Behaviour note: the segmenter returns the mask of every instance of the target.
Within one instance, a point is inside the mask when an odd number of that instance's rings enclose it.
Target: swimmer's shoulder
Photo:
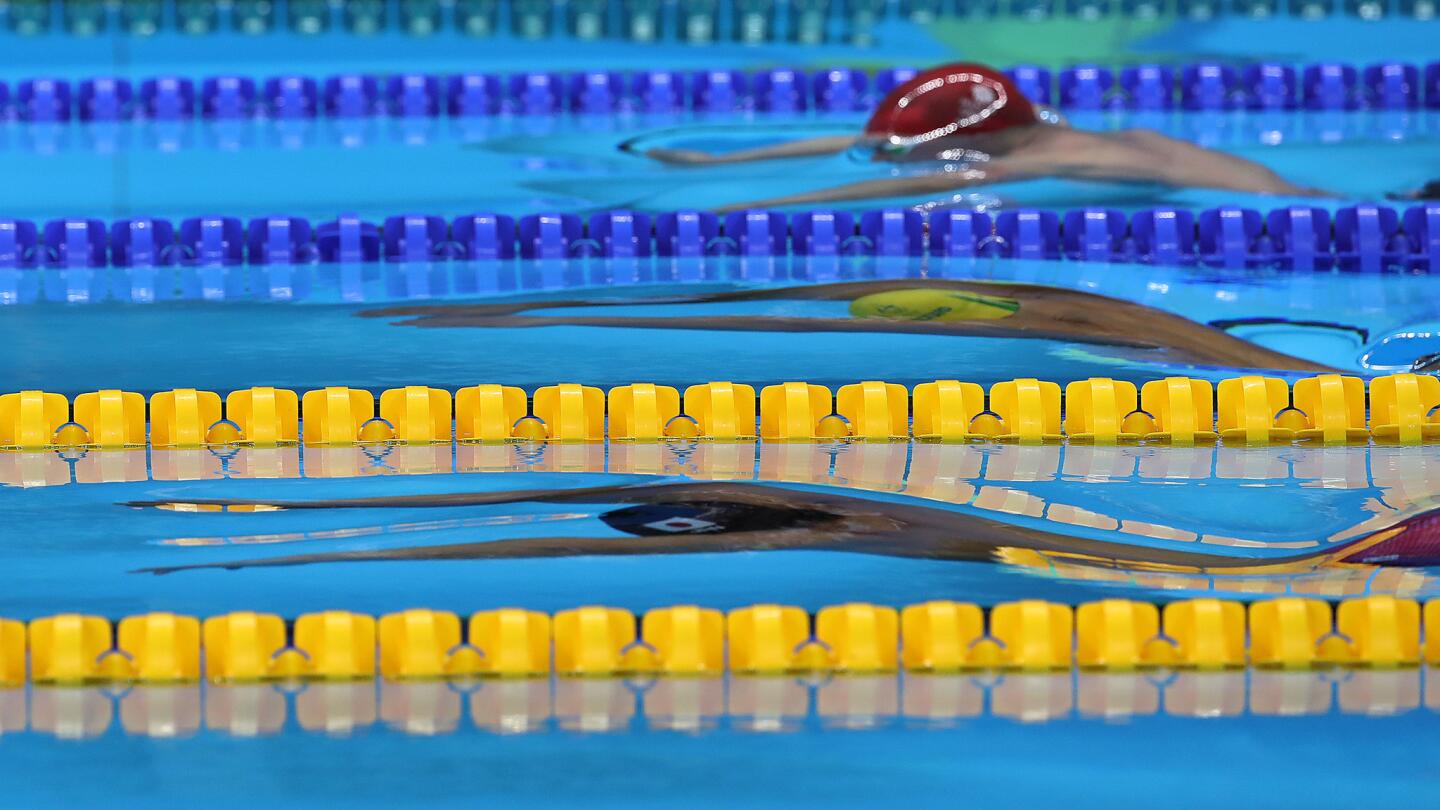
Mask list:
[[[1061,149],[1071,153],[1084,151],[1096,156],[1103,156],[1122,159],[1127,155],[1144,155],[1156,157],[1195,148],[1191,144],[1174,138],[1152,129],[1136,128],[1102,132],[1072,130],[1056,133],[1056,138],[1050,142],[1050,148]]]
[[[1049,164],[1066,165],[1118,158],[1122,154],[1145,148],[1137,141],[1133,141],[1117,132],[1096,132],[1076,129],[1053,127],[1037,128],[1033,138],[1006,157],[1007,162],[1018,164]]]
[[[1188,141],[1173,137],[1153,129],[1139,128],[1134,128],[1099,134],[1110,137],[1114,141],[1124,143],[1135,147],[1152,151],[1182,150],[1191,151],[1204,149]]]

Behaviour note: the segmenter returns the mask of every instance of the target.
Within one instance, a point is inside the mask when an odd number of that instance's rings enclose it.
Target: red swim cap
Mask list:
[[[967,63],[957,63],[938,67],[922,73],[896,87],[879,104],[865,127],[865,134],[903,143],[919,143],[958,133],[986,133],[1040,122],[1034,106],[1009,78],[989,67]]]

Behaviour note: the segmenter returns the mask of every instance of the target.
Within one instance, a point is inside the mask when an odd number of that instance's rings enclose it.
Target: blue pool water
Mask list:
[[[1073,716],[1059,721],[1022,723],[1011,717],[975,718],[932,729],[922,722],[889,721],[877,729],[849,730],[809,722],[786,734],[767,734],[727,728],[699,733],[648,730],[640,717],[616,733],[498,734],[470,729],[422,738],[382,727],[343,740],[293,729],[276,736],[240,740],[213,733],[177,740],[152,740],[112,730],[103,740],[82,745],[32,735],[4,748],[8,767],[33,775],[67,771],[79,752],[104,750],[124,767],[91,766],[103,779],[72,779],[62,793],[38,779],[17,784],[14,799],[114,802],[116,796],[146,796],[153,804],[206,793],[216,806],[296,806],[335,801],[391,807],[396,800],[438,806],[472,806],[478,801],[628,806],[682,801],[693,806],[729,806],[741,801],[767,805],[876,805],[891,802],[898,790],[920,802],[952,802],[957,793],[985,804],[1048,805],[1061,795],[1073,807],[1141,806],[1157,795],[1184,796],[1203,777],[1208,794],[1267,804],[1341,805],[1367,801],[1405,802],[1434,789],[1434,777],[1416,760],[1415,749],[1433,734],[1434,714],[1414,712],[1384,718],[1343,714],[1337,709],[1318,716],[1221,718],[1142,716],[1111,721]],[[239,772],[248,774],[234,792],[213,790]],[[1025,762],[1025,778],[1015,778],[1015,762]]]
[[[1123,375],[1139,381],[1180,373],[1219,379],[1232,370],[1184,361],[1163,351],[1009,334],[973,337],[849,331],[848,303],[804,300],[805,290],[817,283],[857,278],[976,279],[1060,287],[1138,303],[1198,323],[1243,323],[1284,313],[1281,322],[1231,328],[1232,332],[1269,348],[1346,370],[1388,374],[1435,350],[1434,276],[1205,270],[1077,262],[997,260],[913,263],[714,259],[709,265],[675,268],[656,258],[649,272],[671,283],[625,284],[616,279],[637,269],[629,263],[538,262],[497,268],[479,263],[215,269],[203,289],[216,291],[215,301],[199,296],[201,268],[161,268],[136,297],[136,270],[10,270],[18,298],[0,323],[0,336],[20,350],[0,356],[0,370],[16,389],[38,387],[74,395],[103,384],[146,393],[187,386],[223,392],[258,384],[306,388],[344,384],[376,391],[416,382],[455,388],[490,379],[530,387],[567,379],[608,387],[645,379],[684,387],[701,377],[769,384],[799,378],[833,386],[876,375],[913,385],[946,374],[986,384],[1015,376],[1015,368],[1042,368],[1056,381]],[[439,307],[534,300],[534,326],[426,326],[408,306]],[[628,329],[622,318],[655,315],[678,319],[720,314],[761,316],[753,328],[716,333],[695,321],[690,329]],[[805,334],[768,332],[763,316],[840,317],[833,331]],[[676,303],[674,297],[761,289],[794,290],[775,301]],[[612,325],[547,325],[546,318],[591,314],[620,319]],[[484,279],[516,278],[518,290],[481,292]],[[189,335],[183,347],[153,341],[168,328]],[[166,289],[191,290],[199,300],[154,300]],[[146,346],[143,363],[134,362],[134,346]]]
[[[341,604],[376,614],[414,606],[422,582],[426,606],[463,611],[517,604],[546,611],[568,608],[583,591],[586,600],[638,610],[687,602],[732,609],[785,593],[785,600],[814,610],[841,598],[897,605],[958,596],[988,604],[1022,598],[1040,588],[1048,598],[1076,603],[1110,595],[1164,599],[1207,593],[1256,594],[1279,592],[1335,596],[1395,592],[1414,597],[1440,596],[1440,569],[1326,569],[1321,557],[1345,554],[1350,542],[1434,507],[1440,497],[1440,459],[1432,450],[1344,448],[1269,451],[1231,448],[1168,452],[1152,449],[876,445],[831,447],[705,446],[677,457],[616,447],[551,448],[537,456],[489,448],[398,448],[390,454],[352,448],[310,448],[301,456],[297,450],[231,452],[154,451],[148,475],[144,452],[121,451],[7,463],[2,499],[17,531],[37,541],[6,550],[9,611],[24,619],[61,612],[82,592],[90,610],[121,616],[159,608],[210,616],[260,603],[288,616]],[[1211,568],[1162,576],[1112,575],[1070,567],[997,566],[992,562],[924,558],[922,541],[893,541],[893,551],[842,541],[833,549],[756,551],[718,541],[713,551],[651,556],[590,556],[487,560],[482,549],[471,560],[327,561],[277,567],[214,568],[318,553],[387,554],[494,538],[594,537],[622,545],[634,539],[601,518],[624,505],[600,496],[582,503],[515,502],[468,506],[395,506],[243,513],[191,511],[128,504],[222,499],[285,504],[388,496],[570,489],[619,484],[657,487],[716,478],[850,497],[856,509],[890,501],[953,513],[957,549],[965,549],[965,521],[977,518],[1100,542],[1121,559],[1154,548]],[[1226,560],[1263,567],[1234,575],[1222,570]],[[98,537],[84,530],[95,524],[113,527]]]
[[[278,214],[324,218],[344,210],[372,218],[412,212],[452,216],[478,211],[537,212],[630,209],[657,211],[731,205],[913,171],[845,156],[701,168],[670,168],[618,147],[638,137],[639,148],[678,147],[724,151],[788,139],[857,131],[863,116],[787,117],[776,115],[697,121],[636,117],[395,121],[383,119],[348,121],[78,124],[45,126],[17,123],[0,126],[0,173],[9,179],[0,192],[0,204],[9,215],[26,218],[158,216],[179,219],[201,213],[248,217]],[[1097,116],[1079,123],[1105,129],[1131,125],[1152,126],[1184,136],[1206,135],[1220,148],[1265,164],[1296,183],[1329,190],[1338,196],[1320,204],[1381,200],[1387,193],[1411,190],[1440,175],[1434,112],[1249,115]],[[942,196],[844,203],[839,208],[866,209],[888,204],[1078,207],[1100,205],[1130,209],[1167,205],[1198,208],[1234,203],[1262,209],[1316,201],[1207,190],[1176,190],[1055,179],[993,185]]]
[[[27,620],[72,610],[117,618],[159,609],[207,617],[230,610],[387,612],[423,606],[461,614],[510,605],[549,612],[594,603],[638,611],[686,602],[723,610],[768,601],[815,609],[854,600],[899,606],[937,598],[992,604],[1036,597],[1072,604],[1098,599],[1440,597],[1440,565],[1366,557],[1371,541],[1440,507],[1440,452],[1434,447],[1114,447],[896,443],[609,444],[0,451],[0,617]],[[1440,670],[1266,671],[511,680],[0,688],[0,776],[8,803],[19,806],[475,805],[870,806],[909,802],[1026,806],[1337,806],[1414,803],[1440,785],[1424,754],[1440,716]],[[511,385],[745,382],[966,381],[1229,378],[1252,368],[1194,359],[1162,332],[1210,328],[1271,351],[1256,366],[1293,382],[1297,360],[1371,378],[1440,352],[1440,281],[1425,273],[1176,268],[1110,262],[775,257],[0,270],[0,391],[53,391],[282,388]],[[891,168],[847,157],[677,170],[620,150],[621,143],[730,150],[796,137],[854,131],[865,115],[524,117],[37,125],[0,119],[0,218],[291,216],[570,212],[705,208],[886,175]],[[1073,63],[1434,60],[1434,23],[1395,7],[1384,20],[1275,18],[944,19],[924,25],[887,17],[869,43],[768,41],[748,46],[460,36],[241,34],[0,34],[0,79],[298,74],[672,69],[924,65],[956,57],[1057,66]],[[942,198],[874,201],[844,207],[1253,207],[1374,201],[1440,176],[1440,119],[1434,110],[1344,113],[1094,113],[1075,122],[1093,128],[1149,127],[1232,152],[1335,195],[1321,201],[1066,181],[1005,184]],[[1074,310],[1156,347],[1089,335],[858,330],[849,301],[806,298],[819,285],[979,281],[1094,294],[1141,310],[1091,300]],[[887,515],[895,530],[876,534],[798,522],[807,543],[766,545],[727,530],[661,553],[627,554],[685,486],[714,487],[737,527],[751,519],[739,492],[840,517]],[[581,489],[620,484],[650,493],[643,509],[613,493],[574,498]],[[774,331],[777,318],[822,322],[829,331]],[[525,324],[482,322],[487,306],[511,309]],[[528,553],[539,538],[558,538],[572,553]],[[709,318],[749,319],[722,332]],[[447,494],[473,503],[425,504]]]
[[[54,128],[7,124],[0,129],[0,205],[7,215],[40,219],[69,216],[192,216],[203,211],[244,217],[277,214],[329,217],[342,210],[376,217],[409,211],[453,215],[479,210],[538,211],[631,208],[659,210],[729,204],[884,174],[887,169],[842,158],[740,168],[673,170],[615,150],[618,143],[639,136],[650,142],[740,146],[770,137],[853,131],[864,115],[813,117],[761,116],[761,120],[564,119],[415,122],[369,121],[205,126],[91,125]],[[870,45],[773,43],[715,50],[669,41],[641,44],[610,41],[527,42],[507,36],[478,40],[447,30],[422,38],[391,31],[370,37],[236,34],[130,36],[113,29],[96,37],[8,35],[0,63],[0,79],[181,76],[297,74],[318,77],[345,72],[468,71],[693,69],[727,67],[929,64],[958,53],[1004,64],[1140,61],[1267,60],[1296,63],[1341,60],[1363,65],[1384,59],[1421,63],[1434,58],[1428,23],[1399,17],[1363,23],[1348,18],[1258,20],[1228,15],[1202,23],[1162,19],[1123,24],[1066,20],[1044,25],[954,18],[929,27],[889,18]],[[1343,200],[1374,200],[1439,176],[1433,113],[1149,115],[1078,121],[1101,128],[1149,126],[1215,144],[1265,163],[1294,181],[1333,191]],[[1159,204],[1201,207],[1230,202],[1269,208],[1285,200],[1205,191],[1168,191],[1055,181],[994,186],[952,201],[957,204],[1142,207]],[[988,54],[1004,40],[1019,41]]]

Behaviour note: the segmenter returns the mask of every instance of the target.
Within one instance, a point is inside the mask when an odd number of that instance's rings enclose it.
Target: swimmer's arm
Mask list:
[[[669,165],[684,166],[711,165],[837,154],[850,148],[857,140],[852,136],[828,136],[724,153],[713,153],[695,150],[656,148],[643,153],[648,157]]]
[[[990,183],[1023,179],[1029,175],[1018,170],[1006,167],[997,162],[991,162],[984,168],[919,176],[865,181],[799,194],[733,204],[716,209],[722,212],[805,204],[872,199],[908,197],[947,192]]]
[[[1031,147],[1005,159],[1015,167],[1033,176],[1120,182],[1158,183],[1177,188],[1205,188],[1290,196],[1326,196],[1325,192],[1292,184],[1262,164],[1148,130],[1127,130],[1122,132],[1101,134],[1058,131],[1045,140],[1033,143]]]
[[[418,547],[326,552],[224,562],[144,568],[130,573],[166,574],[196,570],[233,570],[267,567],[284,567],[314,564],[353,562],[565,558],[591,556],[630,556],[805,549],[842,549],[854,538],[842,532],[798,528],[780,530],[631,537],[542,537]]]
[[[815,497],[808,494],[801,496],[783,488],[735,482],[696,482],[659,484],[628,484],[588,487],[447,493],[301,501],[222,499],[198,499],[184,502],[193,505],[226,507],[265,506],[282,510],[312,510],[402,508],[441,508],[494,505],[530,502],[594,504],[711,502],[724,501],[748,505],[814,507]],[[173,500],[137,500],[123,502],[124,507],[153,508],[173,505]]]
[[[1329,196],[1326,192],[1291,183],[1272,170],[1260,163],[1153,132],[1141,130],[1135,136],[1157,148],[1162,157],[1151,167],[1159,173],[1159,180],[1177,188],[1211,188],[1265,194],[1293,196]]]

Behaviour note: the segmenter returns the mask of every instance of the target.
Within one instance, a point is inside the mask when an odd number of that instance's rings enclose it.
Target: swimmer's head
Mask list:
[[[866,139],[874,143],[881,155],[903,153],[919,145],[941,138],[959,135],[981,135],[1046,122],[1043,112],[1022,93],[1012,80],[994,69],[979,64],[957,63],[938,67],[922,73],[896,87],[879,104],[864,128]]]

